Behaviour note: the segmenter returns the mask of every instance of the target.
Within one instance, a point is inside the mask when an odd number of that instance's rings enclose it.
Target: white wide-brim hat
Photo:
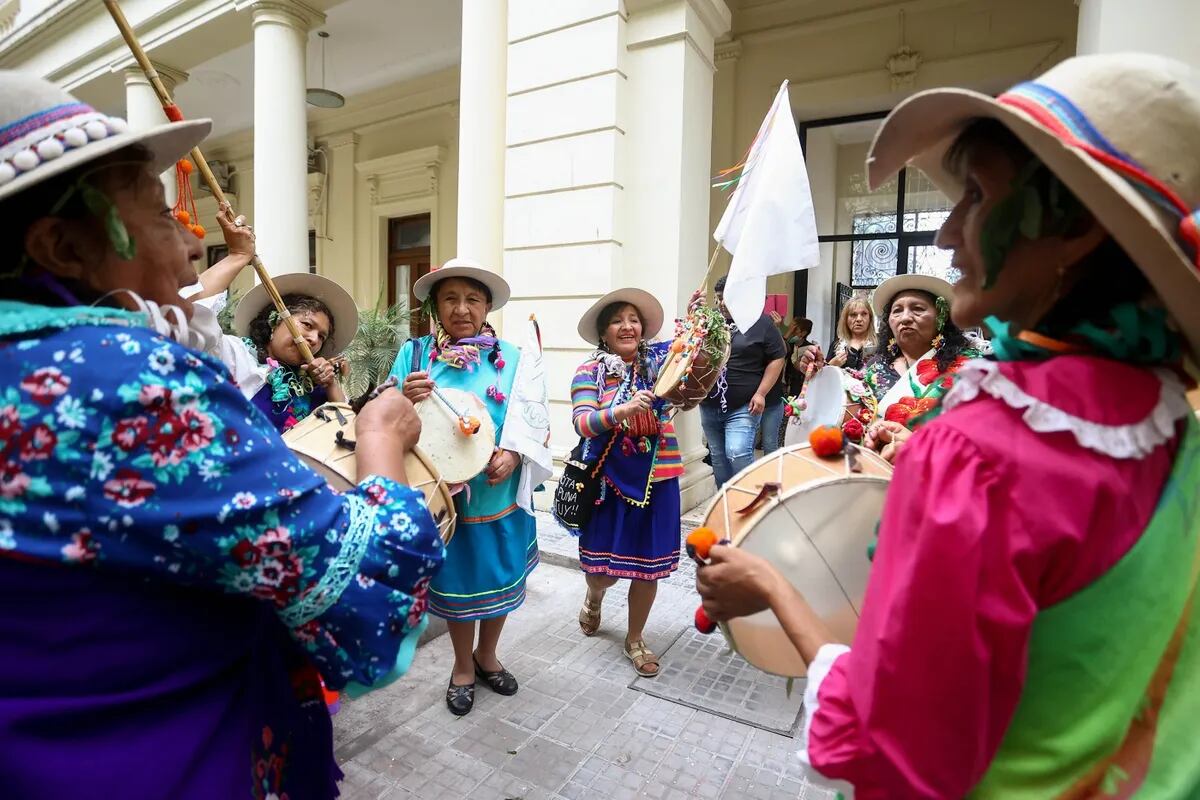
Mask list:
[[[132,145],[140,145],[150,152],[152,172],[164,172],[203,140],[211,129],[211,120],[203,119],[171,123],[131,132],[124,120],[98,112],[49,81],[20,71],[0,70],[0,201],[10,197],[36,184]]]
[[[976,118],[991,118],[1004,125],[1065,184],[1142,270],[1194,353],[1200,357],[1200,146],[1200,74],[1186,65],[1163,57],[1137,53],[1084,55],[1061,62],[1034,81],[1021,84],[996,98],[963,89],[938,89],[918,93],[897,106],[878,131],[867,160],[870,187],[878,187],[908,163],[920,169],[954,201],[961,195],[962,185],[943,168],[944,154],[962,130]]]
[[[933,276],[918,274],[901,274],[886,279],[874,290],[870,302],[877,319],[887,319],[890,305],[896,296],[905,291],[923,291],[951,302],[953,293],[953,286],[946,280]]]
[[[323,276],[310,273],[287,273],[271,278],[280,296],[292,294],[307,295],[320,301],[328,307],[333,317],[333,335],[326,341],[318,355],[326,359],[342,353],[356,334],[358,325],[358,308],[352,296],[337,283]],[[234,328],[239,336],[249,336],[250,324],[265,307],[274,305],[263,284],[257,284],[238,304],[234,319]]]
[[[511,288],[503,277],[471,259],[463,258],[453,258],[419,278],[413,285],[413,293],[418,301],[425,301],[430,295],[437,283],[443,280],[456,277],[473,279],[485,285],[491,293],[492,299],[491,311],[496,311],[503,307],[511,298]]]
[[[583,314],[577,327],[580,337],[590,344],[599,345],[600,339],[597,329],[599,315],[608,305],[619,302],[631,304],[637,309],[642,323],[642,338],[648,341],[658,334],[663,326],[665,315],[662,305],[654,295],[641,289],[627,287],[612,291],[595,301]]]

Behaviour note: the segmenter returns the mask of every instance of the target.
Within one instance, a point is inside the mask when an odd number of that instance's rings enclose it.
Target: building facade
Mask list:
[[[899,270],[948,274],[949,264],[931,243],[949,202],[914,172],[872,193],[865,187],[863,155],[880,118],[906,94],[952,83],[995,93],[1078,52],[1145,49],[1197,61],[1186,34],[1200,29],[1200,5],[1188,0],[624,0],[127,0],[121,4],[184,114],[217,121],[205,150],[238,209],[255,225],[262,259],[272,273],[313,270],[342,283],[362,306],[408,301],[411,284],[432,265],[460,254],[500,270],[513,287],[513,300],[493,321],[512,333],[533,313],[541,324],[551,378],[554,448],[560,456],[572,447],[570,377],[589,349],[574,331],[577,318],[595,298],[616,287],[633,284],[654,292],[670,315],[680,313],[690,292],[702,282],[725,197],[709,188],[711,174],[738,161],[785,77],[807,157],[821,241],[822,264],[807,272],[771,278],[769,291],[786,296],[789,311],[813,319],[815,339],[828,345],[839,303]],[[31,71],[58,82],[98,108],[143,127],[165,119],[102,4],[92,0],[3,0],[0,4],[0,66]],[[685,459],[684,506],[696,505],[713,492],[698,422],[691,413],[677,419]],[[222,254],[212,198],[196,188],[212,262]],[[326,88],[346,96],[340,109],[306,105],[305,88]]]

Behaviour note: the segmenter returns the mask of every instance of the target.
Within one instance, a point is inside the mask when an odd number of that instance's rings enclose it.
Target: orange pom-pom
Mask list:
[[[823,426],[817,428],[810,433],[809,442],[812,449],[815,454],[822,457],[832,456],[841,452],[843,445],[843,435],[841,429],[833,426]]]
[[[186,175],[190,175],[194,170],[194,166],[190,160],[186,159],[182,159],[178,162],[178,166],[181,172]]]
[[[718,537],[712,529],[705,527],[698,527],[686,536],[686,548],[688,553],[692,558],[707,559],[712,546],[718,542]]]
[[[190,226],[191,216],[185,209],[180,209],[174,213],[176,218],[183,226]]]
[[[682,338],[676,338],[670,346],[670,351],[674,353],[679,353],[683,351],[684,347],[684,342]]]
[[[467,436],[473,436],[481,429],[481,421],[472,415],[471,417],[460,417],[458,421],[461,432]]]
[[[203,239],[206,234],[206,230],[201,224],[196,224],[191,226],[191,230],[194,235],[199,239]]]

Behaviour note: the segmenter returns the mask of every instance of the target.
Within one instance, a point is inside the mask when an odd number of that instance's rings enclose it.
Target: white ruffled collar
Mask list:
[[[1011,408],[1022,411],[1022,419],[1030,429],[1040,433],[1068,432],[1084,448],[1118,459],[1144,459],[1157,448],[1175,437],[1177,422],[1192,413],[1182,383],[1176,375],[1165,369],[1153,369],[1161,384],[1160,397],[1151,412],[1143,420],[1127,425],[1109,425],[1093,422],[1067,412],[1029,394],[1003,373],[999,362],[977,359],[964,364],[956,374],[954,385],[941,401],[946,411],[978,398],[981,393],[1000,401]]]

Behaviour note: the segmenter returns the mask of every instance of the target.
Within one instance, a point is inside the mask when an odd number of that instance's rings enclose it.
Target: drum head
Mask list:
[[[807,443],[810,433],[818,427],[840,425],[842,419],[845,400],[841,370],[835,367],[827,366],[815,374],[806,384],[805,398],[807,406],[799,415],[790,418],[785,431],[785,445]]]
[[[839,641],[850,643],[856,627],[870,569],[867,553],[881,515],[892,467],[873,453],[856,448],[859,472],[854,472],[847,458],[818,458],[807,445],[783,449],[756,462],[730,481],[710,508],[704,523],[720,536],[768,560],[797,588]],[[785,677],[803,677],[806,673],[804,661],[783,631],[773,613],[768,610],[721,625],[732,647],[754,666],[766,672]],[[779,487],[765,494],[763,487]]]
[[[482,400],[474,394],[452,388],[438,388],[457,411],[474,417],[480,421],[480,429],[473,435],[463,434],[455,413],[435,394],[416,404],[416,411],[422,423],[420,446],[442,478],[450,483],[460,483],[468,481],[483,471],[489,462],[495,449],[495,428],[491,417]]]

